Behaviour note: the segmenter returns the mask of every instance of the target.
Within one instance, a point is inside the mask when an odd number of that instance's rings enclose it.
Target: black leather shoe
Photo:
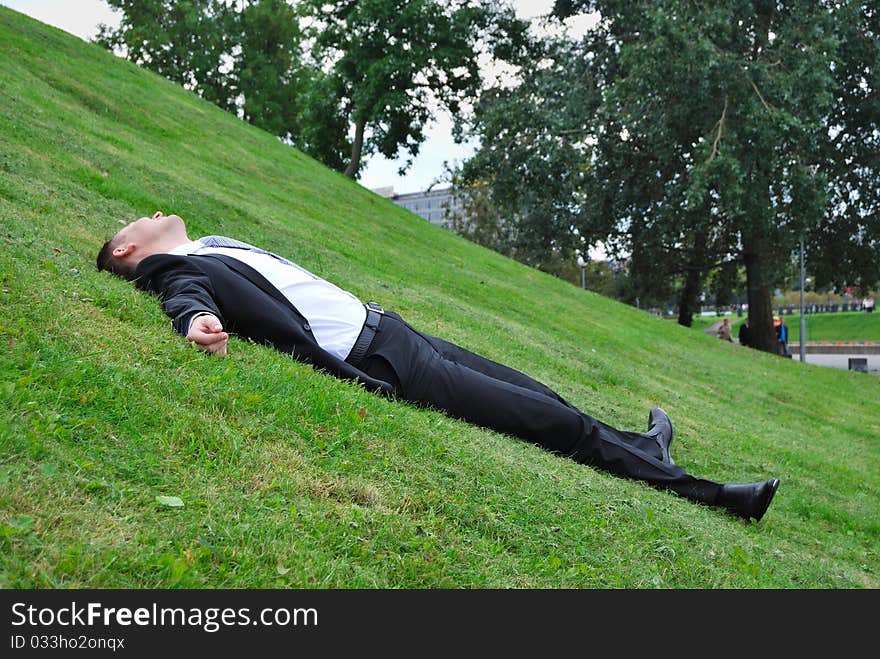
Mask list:
[[[649,414],[649,431],[643,436],[654,438],[660,446],[662,453],[662,461],[672,465],[675,464],[670,455],[669,448],[673,440],[674,432],[671,421],[666,413],[660,407],[654,407]]]
[[[764,482],[760,482],[740,484],[736,483],[724,484],[718,497],[717,505],[723,506],[729,511],[747,520],[752,518],[758,521],[762,518],[769,506],[779,486],[779,479],[772,478]]]

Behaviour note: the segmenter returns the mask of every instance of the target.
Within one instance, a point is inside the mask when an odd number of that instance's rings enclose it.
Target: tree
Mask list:
[[[682,279],[681,322],[689,325],[705,272],[725,256],[722,233],[711,234],[704,226],[709,217],[703,209],[690,210],[684,202],[668,202],[673,193],[683,198],[687,179],[680,173],[687,168],[686,158],[659,155],[633,141],[616,115],[615,99],[602,96],[619,67],[611,54],[595,57],[601,45],[586,53],[583,45],[561,40],[532,45],[532,63],[524,67],[519,86],[488,90],[481,98],[469,129],[480,136],[482,146],[463,168],[464,178],[491,181],[491,191],[517,226],[529,229],[520,233],[519,259],[536,266],[546,261],[550,253],[564,248],[570,254],[600,240],[619,258],[627,257],[626,287],[619,289],[630,303],[640,299],[669,299],[669,279]],[[701,108],[693,108],[693,117],[682,118],[662,134],[666,140],[695,140]],[[593,157],[599,133],[622,138],[631,148],[619,149],[602,161]],[[656,69],[657,84],[664,83],[667,72]],[[692,79],[679,78],[675,83],[686,90]]]
[[[729,261],[711,273],[708,283],[708,290],[715,302],[715,307],[719,309],[735,303],[739,303],[744,296],[745,286],[745,278],[743,269],[736,261]]]
[[[688,325],[708,273],[735,260],[745,266],[751,323],[758,347],[773,351],[771,292],[778,276],[778,263],[787,263],[800,237],[818,224],[826,205],[828,172],[822,169],[821,133],[834,101],[835,82],[832,70],[841,24],[849,18],[834,7],[819,3],[754,0],[687,2],[680,0],[622,2],[618,0],[575,0],[556,3],[555,12],[561,18],[580,12],[599,12],[603,20],[580,43],[570,46],[571,56],[541,60],[508,95],[536,105],[535,112],[556,115],[554,122],[584,132],[583,184],[557,203],[573,210],[573,229],[584,241],[603,240],[618,254],[629,256],[630,283],[661,289],[660,281],[679,280],[679,321]],[[546,104],[543,96],[532,94],[529,80],[537,77],[558,79],[557,84],[584,98],[580,105]],[[499,151],[500,137],[517,128],[519,119],[496,112],[491,130],[474,121],[483,142],[480,157]],[[552,148],[540,148],[528,161],[550,170],[550,161],[561,162]],[[526,146],[518,141],[511,148],[524,153]],[[542,194],[535,187],[520,194]],[[484,117],[494,116],[479,105]],[[495,155],[499,163],[510,156]]]
[[[436,106],[457,114],[481,85],[479,59],[483,54],[506,58],[517,51],[527,25],[516,19],[513,10],[496,0],[411,0],[304,0],[296,5],[280,0],[107,0],[123,16],[119,28],[101,27],[98,42],[153,70],[311,154],[329,166],[356,177],[365,156],[376,151],[393,158],[401,148],[414,157],[425,138],[423,130]],[[313,49],[306,53],[305,44],[311,42]]]
[[[571,84],[587,73],[582,58],[573,57],[573,45],[564,41],[531,42],[519,61],[523,72],[519,86],[511,87],[502,85],[484,91],[469,121],[460,116],[458,130],[478,135],[482,145],[457,174],[463,186],[480,186],[484,198],[504,221],[508,242],[505,252],[520,261],[554,274],[573,268],[577,251],[587,252],[584,237],[576,231],[580,192],[583,188],[588,149],[583,139],[583,112],[589,112],[592,95],[583,84]],[[560,76],[560,68],[536,66],[538,62],[557,61],[566,73]],[[480,217],[479,208],[466,201],[466,213]]]
[[[305,37],[300,27],[300,18],[294,8],[283,0],[260,0],[230,3],[219,0],[107,0],[111,7],[124,13],[119,28],[101,27],[97,41],[109,49],[122,52],[128,59],[188,88],[228,111],[236,112],[245,120],[273,133],[294,144],[301,145],[301,120],[303,100],[308,94],[308,85],[320,83],[303,63],[302,43]]]
[[[584,275],[584,280],[585,288],[607,297],[613,297],[618,293],[619,287],[618,279],[616,274],[608,261],[590,261],[585,269]]]
[[[799,235],[817,224],[825,205],[825,177],[814,169],[821,159],[818,136],[833,101],[832,59],[837,45],[833,13],[818,3],[754,1],[698,3],[671,1],[650,3],[589,2],[588,9],[600,11],[606,20],[590,41],[608,61],[596,64],[614,72],[606,85],[596,152],[597,174],[590,191],[612,198],[610,204],[630,222],[652,226],[660,243],[679,251],[687,268],[681,299],[692,305],[707,271],[736,256],[746,269],[750,324],[757,348],[773,351],[772,295],[779,263],[787,263]],[[618,163],[626,162],[631,168],[625,172]]]
[[[238,49],[232,74],[233,88],[242,98],[241,107],[242,119],[296,144],[301,144],[302,123],[301,119],[303,100],[312,77],[302,63],[302,44],[304,37],[297,12],[285,0],[259,0],[243,7],[238,16],[236,38]]]
[[[365,156],[378,151],[391,159],[402,149],[411,156],[416,155],[425,137],[422,129],[431,118],[435,104],[457,115],[463,101],[474,95],[481,84],[479,61],[482,43],[490,43],[498,53],[510,49],[525,31],[525,25],[516,20],[511,9],[486,0],[476,1],[439,2],[435,0],[311,0],[306,3],[317,26],[316,55],[332,81],[324,87],[329,95],[323,106],[326,112],[335,110],[330,126],[335,131],[353,129],[353,138],[345,174],[353,179],[360,169]],[[339,143],[346,137],[337,133],[332,142]]]
[[[823,133],[825,151],[822,168],[829,176],[829,202],[827,211],[818,225],[806,238],[807,260],[819,286],[834,286],[841,290],[848,285],[857,288],[863,296],[880,283],[880,13],[875,2],[851,1],[843,4],[838,10],[844,18],[840,22],[840,43],[834,63],[835,91],[834,105]]]
[[[491,187],[481,183],[464,183],[459,171],[450,169],[448,173],[451,183],[452,193],[457,203],[447,207],[444,214],[447,228],[475,243],[507,256],[513,256],[515,248],[515,225],[506,221],[493,201]]]
[[[101,24],[96,41],[108,49],[122,52],[127,59],[152,70],[228,110],[234,107],[234,96],[228,74],[224,72],[224,59],[230,56],[234,43],[230,37],[232,10],[219,0],[107,0],[109,7],[124,14],[117,29]]]

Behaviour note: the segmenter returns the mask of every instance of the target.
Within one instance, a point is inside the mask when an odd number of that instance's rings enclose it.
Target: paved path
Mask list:
[[[704,333],[712,335],[717,336],[718,331],[723,323],[723,319],[714,323],[708,327],[704,329]]]

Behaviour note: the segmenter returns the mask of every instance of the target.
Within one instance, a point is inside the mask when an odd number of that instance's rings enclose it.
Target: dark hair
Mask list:
[[[116,235],[114,237],[106,241],[97,255],[96,264],[99,271],[105,270],[114,275],[130,281],[135,278],[135,268],[112,255],[118,241]]]

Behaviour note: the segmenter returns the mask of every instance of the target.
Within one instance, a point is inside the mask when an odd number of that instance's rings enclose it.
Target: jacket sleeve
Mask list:
[[[226,323],[214,300],[212,285],[208,276],[199,268],[185,259],[174,260],[174,267],[149,271],[136,281],[138,287],[156,293],[160,296],[162,309],[171,319],[174,330],[183,336],[187,336],[192,319],[199,314],[210,313],[216,316],[225,327]]]

